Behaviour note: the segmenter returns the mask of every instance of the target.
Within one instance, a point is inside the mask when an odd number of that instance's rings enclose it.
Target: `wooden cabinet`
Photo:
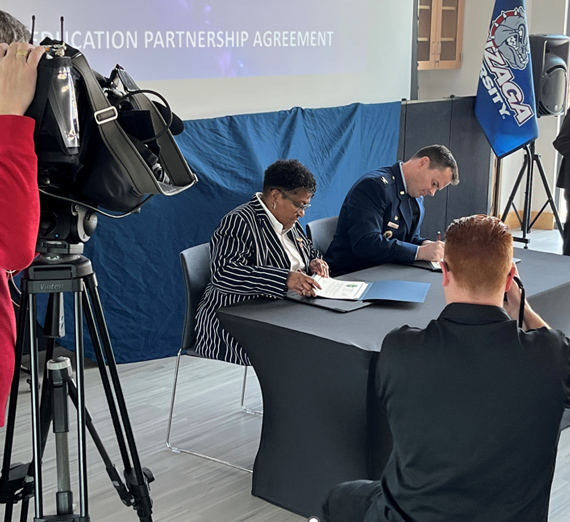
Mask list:
[[[418,28],[417,57],[419,70],[432,69],[446,69],[459,68],[461,64],[464,0],[419,0],[418,7]]]

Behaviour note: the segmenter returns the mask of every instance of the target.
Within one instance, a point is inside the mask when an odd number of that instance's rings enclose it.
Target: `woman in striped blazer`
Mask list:
[[[298,221],[310,205],[310,201],[316,190],[316,182],[311,172],[297,160],[279,160],[268,167],[264,174],[263,192],[256,193],[249,202],[241,205],[224,216],[214,232],[210,242],[210,261],[211,279],[198,306],[196,331],[197,335],[196,351],[203,356],[243,365],[250,364],[247,356],[233,337],[220,326],[215,312],[221,307],[258,297],[283,298],[288,290],[304,295],[314,295],[314,288],[319,286],[308,274],[316,273],[328,278],[328,267],[322,256],[311,244]]]

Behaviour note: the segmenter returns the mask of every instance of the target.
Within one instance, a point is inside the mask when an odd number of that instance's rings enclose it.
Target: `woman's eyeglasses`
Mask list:
[[[311,205],[312,204],[301,204],[296,201],[290,197],[284,192],[280,190],[279,192],[280,192],[283,198],[288,200],[296,207],[297,211],[297,213],[306,212],[307,210]]]

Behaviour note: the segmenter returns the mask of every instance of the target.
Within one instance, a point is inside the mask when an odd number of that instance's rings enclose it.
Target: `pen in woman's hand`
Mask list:
[[[441,233],[439,230],[437,233],[437,241],[441,241]]]

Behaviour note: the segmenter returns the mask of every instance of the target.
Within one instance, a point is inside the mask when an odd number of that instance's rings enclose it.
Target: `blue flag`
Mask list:
[[[524,0],[496,0],[487,40],[485,45],[475,105],[475,114],[487,138],[497,157],[503,157],[534,141],[538,135],[531,57]]]

